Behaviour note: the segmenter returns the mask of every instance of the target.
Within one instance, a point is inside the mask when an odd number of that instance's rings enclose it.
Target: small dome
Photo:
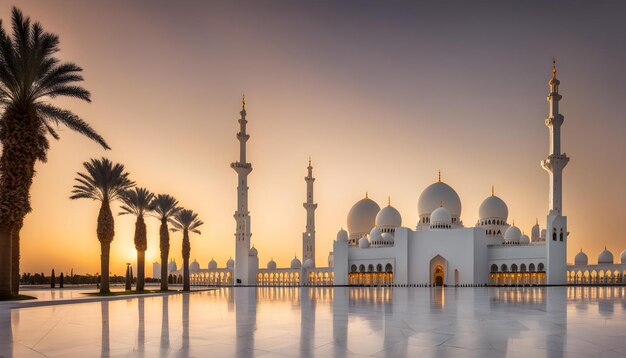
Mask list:
[[[235,262],[232,258],[232,257],[230,258],[229,259],[226,264],[226,268],[232,269],[233,267],[234,269]]]
[[[268,262],[267,267],[267,269],[274,270],[275,270],[277,266],[275,260],[274,262],[273,258]]]
[[[421,194],[418,200],[418,214],[420,217],[424,216],[428,216],[439,207],[442,201],[452,217],[459,218],[461,214],[461,202],[459,197],[455,190],[446,183],[439,181],[427,187]]]
[[[499,219],[506,221],[508,217],[508,208],[506,204],[503,200],[496,196],[492,195],[485,199],[482,203],[479,208],[479,220],[492,219],[494,218]]]
[[[368,248],[370,245],[370,243],[367,237],[363,237],[359,239],[358,244],[359,248],[364,249]]]
[[[575,256],[574,263],[576,265],[588,265],[588,256],[582,250]]]
[[[372,242],[383,240],[382,239],[382,234],[381,230],[377,227],[376,227],[371,230],[369,238],[371,243]]]
[[[252,247],[249,251],[249,256],[258,256],[258,251],[253,245]]]
[[[217,269],[217,262],[212,258],[208,265],[208,268],[211,269]]]
[[[173,271],[177,271],[177,267],[176,262],[172,259],[168,264],[168,271],[173,272]]]
[[[452,221],[452,218],[450,212],[445,208],[446,207],[440,206],[431,213],[430,218],[430,223],[431,227],[433,227],[439,225],[450,225]]]
[[[528,235],[524,234],[523,234],[520,239],[519,243],[523,245],[526,245],[530,243],[530,237]]]
[[[292,260],[290,265],[291,269],[300,269],[302,265],[300,260],[299,260],[296,255]]]
[[[199,271],[200,269],[200,265],[194,258],[194,261],[190,264],[189,269],[191,271]]]
[[[604,251],[601,252],[598,257],[598,264],[613,264],[614,262],[614,258],[612,253],[605,248]]]
[[[338,232],[336,237],[337,241],[348,241],[349,237],[348,236],[348,232],[342,228],[341,228],[339,232]]]
[[[390,233],[383,233],[382,236],[382,242],[385,244],[393,244],[394,242],[394,236]]]
[[[350,210],[347,217],[347,224],[350,237],[368,234],[375,225],[375,220],[376,216],[380,210],[380,208],[378,204],[367,197],[357,202]]]
[[[305,260],[303,267],[306,269],[310,269],[314,268],[314,264],[312,259],[309,259]]]
[[[622,264],[626,264],[626,248],[620,255],[620,263]]]
[[[519,243],[521,238],[522,234],[520,229],[514,225],[509,227],[506,231],[504,235],[504,242],[509,243]]]
[[[375,223],[376,227],[381,228],[396,228],[402,226],[402,219],[399,211],[390,205],[388,205],[379,211],[376,216]]]

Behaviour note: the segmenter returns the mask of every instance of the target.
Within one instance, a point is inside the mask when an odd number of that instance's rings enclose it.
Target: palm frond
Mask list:
[[[151,203],[150,207],[153,212],[152,216],[156,217],[160,220],[167,220],[176,213],[182,209],[178,207],[178,201],[173,197],[167,194],[159,194],[154,197]]]
[[[182,231],[187,230],[196,233],[200,234],[200,231],[196,229],[204,223],[199,219],[198,214],[190,210],[186,209],[182,209],[173,215],[170,221],[174,227],[175,231]]]
[[[103,138],[84,121],[82,119],[71,112],[45,103],[37,103],[36,108],[39,114],[48,121],[52,121],[56,123],[61,123],[73,130],[80,133],[102,145],[106,149],[110,149],[110,148]]]
[[[129,173],[125,171],[124,165],[117,163],[112,163],[108,158],[92,159],[88,162],[82,163],[87,173],[77,173],[78,177],[74,179],[80,184],[74,185],[70,199],[88,198],[105,202],[110,202],[121,197],[125,191],[136,185],[128,178]]]
[[[131,214],[137,216],[142,216],[151,211],[152,207],[151,204],[154,198],[154,194],[149,191],[148,189],[140,187],[136,187],[126,191],[121,194],[120,198],[123,203],[123,205],[119,208],[123,210],[118,215]]]

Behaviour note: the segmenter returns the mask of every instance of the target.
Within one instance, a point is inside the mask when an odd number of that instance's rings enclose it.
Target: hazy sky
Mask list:
[[[38,165],[32,192],[33,213],[28,215],[22,235],[22,268],[26,271],[98,272],[100,247],[95,234],[98,202],[68,200],[76,172],[87,159],[104,155],[125,164],[135,182],[156,192],[173,194],[186,207],[197,211],[205,222],[201,236],[192,237],[192,255],[204,268],[213,256],[221,268],[234,250],[236,174],[228,165],[238,158],[237,133],[241,94],[246,93],[249,126],[248,157],[254,168],[249,178],[253,244],[258,248],[261,266],[273,257],[281,267],[288,265],[295,252],[301,257],[301,237],[305,224],[305,176],[308,155],[313,157],[317,210],[317,263],[323,265],[350,207],[367,192],[382,206],[390,195],[392,204],[402,212],[404,225],[413,228],[417,222],[417,200],[422,190],[437,179],[437,169],[461,197],[465,225],[476,223],[479,205],[495,184],[496,192],[508,205],[512,220],[528,233],[538,216],[544,228],[548,202],[548,175],[538,164],[548,153],[548,130],[545,124],[551,57],[557,56],[563,115],[563,150],[572,158],[564,174],[564,213],[569,216],[569,262],[582,246],[593,263],[605,244],[617,257],[626,246],[623,228],[626,215],[625,163],[626,143],[626,42],[625,3],[619,2],[440,2],[424,4],[390,1],[271,2],[267,1],[182,2],[132,1],[18,1],[14,4],[61,38],[61,57],[81,65],[94,103],[86,104],[69,100],[62,103],[92,124],[114,149],[107,152],[85,138],[64,128],[61,141],[52,143],[48,163]],[[111,272],[124,273],[125,263],[135,261],[132,216],[116,218],[116,235],[112,247]],[[147,264],[158,258],[158,221],[149,219]],[[181,234],[173,233],[171,255],[181,263]],[[6,29],[12,3],[2,2],[0,16]]]

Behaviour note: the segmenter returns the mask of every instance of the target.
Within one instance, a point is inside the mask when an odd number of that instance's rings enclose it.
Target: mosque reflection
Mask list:
[[[283,342],[285,349],[303,356],[323,355],[341,357],[364,353],[359,351],[361,344],[366,345],[360,335],[366,336],[369,345],[379,348],[382,355],[393,356],[413,355],[416,344],[431,344],[435,353],[445,353],[446,345],[466,344],[469,335],[473,345],[495,347],[503,354],[514,352],[532,336],[535,325],[540,328],[542,342],[536,343],[549,350],[554,357],[567,356],[565,347],[569,320],[575,323],[587,320],[589,314],[604,319],[626,312],[626,287],[604,287],[446,288],[384,288],[320,287],[286,288],[274,287],[221,289],[207,292],[158,297],[161,308],[160,338],[157,349],[159,356],[188,356],[193,349],[195,336],[190,334],[190,324],[195,333],[217,317],[203,315],[203,305],[223,304],[223,319],[234,320],[235,355],[239,357],[251,357],[266,349],[268,332],[288,326],[290,339]],[[146,330],[145,298],[131,300],[136,305],[138,321],[135,356],[151,356],[146,352]],[[102,302],[100,306],[102,318],[101,352],[104,357],[110,355],[109,302]],[[11,332],[10,317],[0,317],[0,322]],[[519,318],[507,321],[512,313],[521,313]],[[169,322],[182,322],[182,327],[171,327]],[[494,326],[506,322],[494,335]],[[330,338],[333,344],[319,344]],[[320,352],[320,345],[328,350]]]

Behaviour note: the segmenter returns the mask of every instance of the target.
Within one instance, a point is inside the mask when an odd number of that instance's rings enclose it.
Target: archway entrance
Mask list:
[[[430,283],[437,286],[443,286],[447,284],[448,277],[447,276],[448,265],[447,264],[447,260],[440,255],[436,255],[430,262]]]
[[[434,279],[436,287],[437,286],[443,286],[444,279],[444,275],[443,268],[441,265],[437,265],[435,268]]]

